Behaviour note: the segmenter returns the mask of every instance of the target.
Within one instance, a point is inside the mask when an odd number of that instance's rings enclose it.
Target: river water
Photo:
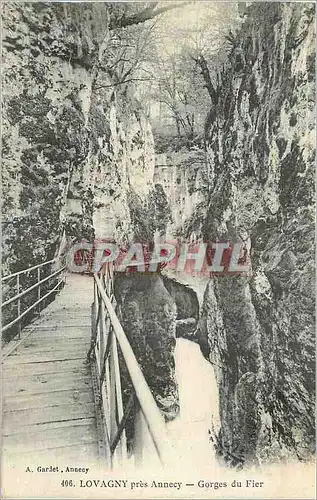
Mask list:
[[[198,345],[191,341],[180,338],[176,340],[175,358],[176,376],[179,390],[180,414],[176,419],[168,424],[168,432],[179,464],[185,467],[196,467],[200,464],[211,466],[216,465],[215,449],[211,437],[215,438],[218,433],[220,426],[218,388],[213,366],[204,358]]]
[[[175,464],[176,468],[181,471],[206,468],[213,469],[217,467],[215,449],[211,437],[215,438],[220,427],[218,389],[213,366],[203,356],[198,345],[186,339],[178,338],[176,342],[175,353],[175,365],[179,394],[180,412],[177,418],[167,424],[167,430],[170,449],[171,463]],[[159,461],[151,438],[144,422],[141,426],[141,451],[141,462],[135,464],[138,468],[154,470],[160,467]]]

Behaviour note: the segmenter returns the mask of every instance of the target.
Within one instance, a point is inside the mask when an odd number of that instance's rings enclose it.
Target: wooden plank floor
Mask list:
[[[28,463],[41,465],[44,461],[49,464],[54,460],[85,462],[98,462],[98,441],[93,389],[90,366],[85,363],[87,352],[90,346],[91,328],[90,306],[93,300],[93,280],[90,276],[67,275],[65,286],[53,302],[41,312],[40,317],[22,332],[23,342],[3,362],[2,376],[3,388],[3,414],[2,429],[4,462],[14,463],[23,461],[23,456]]]

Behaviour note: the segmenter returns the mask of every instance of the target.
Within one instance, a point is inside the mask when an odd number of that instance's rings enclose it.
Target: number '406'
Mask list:
[[[72,479],[68,480],[62,480],[61,482],[61,486],[64,487],[70,487],[75,486],[75,485]]]

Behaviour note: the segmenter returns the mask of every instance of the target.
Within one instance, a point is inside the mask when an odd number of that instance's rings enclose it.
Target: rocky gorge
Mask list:
[[[66,250],[75,242],[111,239],[122,245],[135,241],[149,242],[156,231],[164,232],[168,215],[166,197],[160,185],[154,183],[155,149],[150,123],[128,84],[122,89],[112,84],[109,74],[102,66],[107,60],[110,36],[108,29],[110,8],[108,4],[88,2],[83,8],[76,4],[7,4],[4,9],[5,27],[4,41],[5,62],[3,158],[6,165],[3,174],[4,207],[3,214],[3,273],[9,274],[50,259]],[[169,419],[177,413],[177,393],[174,377],[173,349],[175,342],[175,307],[159,276],[150,280],[145,278],[146,292],[134,293],[129,307],[127,294],[123,324],[127,321],[127,332],[137,337],[130,339],[146,372],[153,364],[158,369],[149,382],[158,402]],[[159,335],[154,329],[153,345],[145,343],[150,320],[160,329]],[[149,318],[138,317],[138,309],[149,308]],[[12,288],[4,289],[7,298],[12,292]],[[129,279],[127,287],[138,285]],[[30,284],[22,282],[21,286],[26,288]]]
[[[255,460],[261,463],[292,458],[303,460],[310,458],[314,448],[314,426],[313,415],[315,386],[314,333],[314,265],[312,254],[314,235],[315,88],[314,79],[314,20],[315,6],[307,3],[304,8],[293,4],[258,5],[252,5],[252,11],[233,49],[230,66],[221,86],[216,106],[211,111],[216,117],[207,127],[207,153],[210,166],[210,192],[205,219],[201,227],[204,237],[250,240],[251,251],[252,278],[215,278],[207,286],[199,329],[201,337],[207,337],[210,345],[210,359],[217,361],[221,403],[221,445],[233,462],[240,460],[245,463]]]
[[[219,392],[221,426],[216,446],[219,459],[232,466],[244,466],[290,460],[310,461],[314,448],[314,266],[312,251],[314,238],[315,74],[314,30],[315,4],[255,3],[249,6],[240,30],[232,40],[228,61],[221,73],[205,124],[204,146],[177,153],[157,154],[150,122],[131,85],[115,85],[107,66],[111,48],[112,4],[100,2],[80,4],[62,3],[21,4],[17,2],[4,5],[4,36],[5,66],[3,148],[3,270],[8,274],[54,257],[74,241],[110,238],[122,245],[150,241],[157,235],[188,239],[193,235],[206,241],[237,241],[247,244],[252,265],[251,276],[213,276],[202,284],[193,276],[187,286],[176,276],[141,273],[117,277],[115,285],[118,313],[159,407],[167,420],[173,420],[180,410],[173,357],[177,331],[179,336],[189,335],[177,321],[194,318],[194,336],[207,360],[214,366]]]
[[[221,430],[218,443],[220,455],[231,464],[241,466],[294,459],[305,460],[312,456],[314,448],[315,363],[314,356],[314,264],[312,256],[314,242],[315,80],[314,22],[315,8],[311,3],[304,6],[259,4],[252,5],[238,37],[234,40],[227,69],[222,73],[214,101],[206,121],[205,134],[205,162],[198,170],[195,158],[203,158],[203,153],[195,147],[171,168],[159,167],[157,176],[161,178],[169,198],[175,204],[173,228],[186,238],[194,237],[206,241],[236,241],[249,247],[252,269],[252,277],[213,277],[206,285],[196,332],[202,351],[215,367],[220,391]],[[192,277],[187,283],[198,292],[200,285]],[[170,163],[160,154],[160,163]]]

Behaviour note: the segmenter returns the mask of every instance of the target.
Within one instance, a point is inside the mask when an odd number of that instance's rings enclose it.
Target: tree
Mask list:
[[[196,78],[196,74],[192,63],[184,52],[179,54],[173,54],[166,58],[162,58],[159,62],[156,62],[154,71],[157,77],[157,82],[151,94],[151,98],[159,102],[162,107],[162,112],[158,119],[164,121],[170,117],[174,122],[178,138],[184,137],[189,142],[193,141],[199,132],[201,120],[201,109],[207,97],[202,86],[200,81]],[[166,123],[162,123],[165,129]]]
[[[156,2],[148,3],[109,3],[109,17],[110,38],[98,71],[99,76],[95,80],[95,88],[108,87],[120,87],[135,84],[134,91],[150,111],[158,106],[160,111],[153,118],[155,130],[161,129],[165,134],[175,135],[180,141],[184,140],[189,144],[199,142],[203,136],[204,124],[209,107],[206,103],[216,104],[218,97],[219,75],[225,63],[230,44],[227,38],[229,29],[238,24],[237,4],[221,4],[189,2],[175,3]],[[178,16],[181,8],[182,15]]]
[[[154,77],[146,68],[147,61],[153,60],[156,41],[159,36],[158,23],[159,17],[166,12],[176,9],[180,9],[189,2],[176,3],[156,2],[139,3],[120,2],[108,4],[109,21],[108,26],[108,36],[104,51],[99,51],[99,58],[95,65],[93,72],[93,89],[119,87],[136,82],[150,82]]]
[[[110,77],[112,82],[110,86],[116,86],[135,81],[146,81],[153,77],[144,71],[144,67],[146,63],[151,57],[155,46],[156,32],[156,21],[152,21],[147,23],[130,27],[125,29],[119,29],[115,32],[113,32],[106,51],[103,57],[101,67]]]
[[[174,122],[176,135],[180,138],[186,138],[189,143],[199,140],[203,135],[204,123],[209,110],[208,101],[213,105],[217,103],[219,88],[219,76],[224,66],[231,47],[227,32],[239,26],[240,20],[236,4],[216,4],[207,2],[187,5],[183,10],[182,22],[171,13],[168,19],[164,14],[159,21],[163,26],[163,34],[158,42],[156,47],[157,53],[151,63],[152,72],[157,81],[157,85],[151,87],[150,98],[160,103],[161,109],[160,116],[156,118],[156,128],[166,129],[166,120],[170,117]]]
[[[176,8],[181,7],[191,2],[176,3],[170,4],[163,6],[159,7],[159,2],[154,2],[147,4],[140,4],[142,5],[147,5],[142,9],[131,13],[131,5],[125,3],[124,9],[121,16],[116,15],[116,16],[111,17],[109,25],[110,30],[127,27],[138,24],[143,23],[148,20],[151,20],[160,15],[166,12]],[[138,6],[139,4],[134,4]]]

